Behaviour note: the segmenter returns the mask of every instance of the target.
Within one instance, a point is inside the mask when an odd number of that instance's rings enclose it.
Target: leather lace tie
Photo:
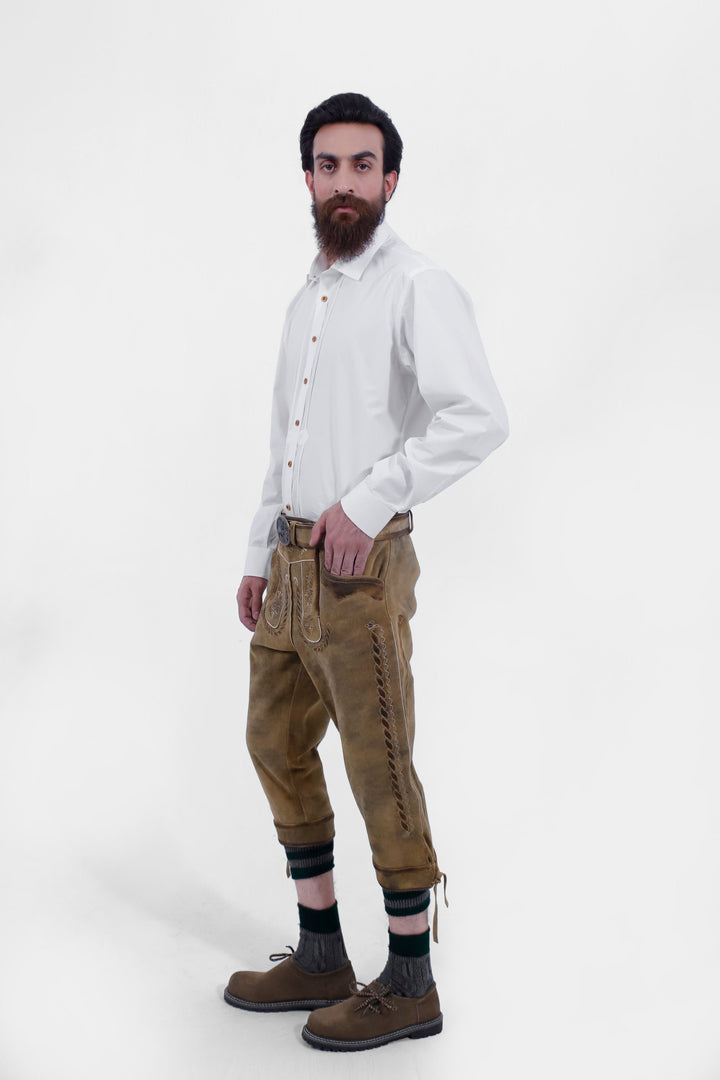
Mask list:
[[[389,1011],[398,1011],[392,1000],[392,993],[390,987],[379,983],[376,979],[369,984],[355,983],[351,988],[353,994],[361,999],[354,1011],[360,1011],[364,1015],[370,1012],[381,1014],[385,1008]]]
[[[293,947],[289,945],[286,945],[286,948],[290,950],[289,953],[281,953],[271,954],[269,957],[270,961],[274,962],[281,961],[293,955],[295,951]]]
[[[438,944],[438,909],[437,886],[442,880],[443,886],[443,895],[446,908],[449,906],[447,898],[447,875],[438,871],[439,876],[433,885],[435,903],[433,921],[433,941]]]

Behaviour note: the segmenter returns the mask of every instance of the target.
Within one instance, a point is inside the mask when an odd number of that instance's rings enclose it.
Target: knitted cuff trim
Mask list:
[[[420,934],[414,935],[397,935],[389,931],[389,950],[396,955],[407,957],[420,957],[429,954],[430,948],[430,929]]]
[[[306,907],[298,903],[300,928],[316,933],[331,933],[340,929],[337,900],[331,907],[319,910]]]
[[[296,880],[309,878],[323,874],[333,869],[334,865],[333,848],[333,840],[327,843],[319,845],[297,846],[285,846],[285,851],[290,871],[290,876]]]
[[[430,906],[430,889],[396,892],[383,889],[384,903],[386,913],[393,916],[403,917],[421,913]]]

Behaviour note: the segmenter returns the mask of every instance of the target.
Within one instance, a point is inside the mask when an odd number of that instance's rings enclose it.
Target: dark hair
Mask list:
[[[390,117],[367,97],[356,93],[344,93],[332,96],[310,111],[307,116],[300,134],[300,145],[302,168],[307,171],[314,172],[313,149],[313,141],[318,130],[327,124],[340,123],[363,123],[372,124],[379,128],[384,137],[383,174],[395,171],[399,175],[403,146],[401,138]]]

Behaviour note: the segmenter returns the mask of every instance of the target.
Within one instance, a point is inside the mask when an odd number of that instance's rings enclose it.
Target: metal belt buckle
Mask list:
[[[280,540],[284,545],[288,545],[290,542],[290,527],[286,518],[282,514],[277,518],[276,525],[277,534]]]

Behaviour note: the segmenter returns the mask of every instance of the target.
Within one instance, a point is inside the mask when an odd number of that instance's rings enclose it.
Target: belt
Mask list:
[[[286,545],[292,545],[306,548],[310,547],[310,538],[315,522],[310,519],[291,517],[282,512],[276,520],[276,529],[280,542]],[[412,510],[407,512],[395,514],[376,536],[375,540],[383,540],[409,533],[413,530]],[[319,546],[324,546],[322,537]]]

